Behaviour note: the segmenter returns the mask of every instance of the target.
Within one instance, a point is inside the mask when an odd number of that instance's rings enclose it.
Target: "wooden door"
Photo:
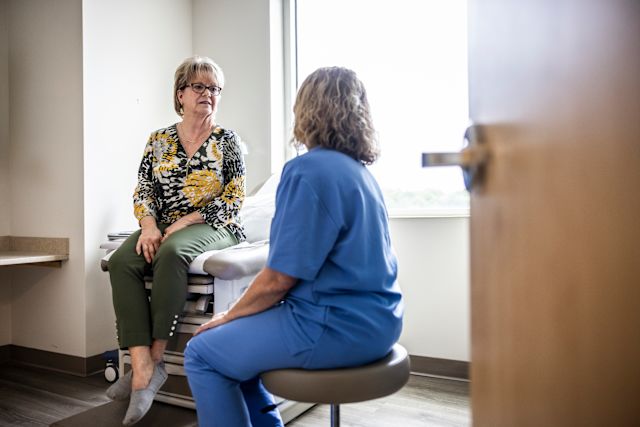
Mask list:
[[[471,375],[473,421],[475,426],[640,426],[640,0],[471,0],[469,7],[470,115],[491,152],[484,187],[473,190],[471,205],[472,366]]]

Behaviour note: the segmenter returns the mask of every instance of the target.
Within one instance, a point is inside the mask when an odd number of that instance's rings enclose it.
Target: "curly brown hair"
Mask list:
[[[315,71],[306,78],[299,89],[294,106],[294,116],[293,143],[298,146],[303,145],[310,149],[317,146],[339,151],[367,165],[374,163],[379,154],[377,135],[372,122],[366,91],[363,84],[352,70],[340,67],[325,67]]]

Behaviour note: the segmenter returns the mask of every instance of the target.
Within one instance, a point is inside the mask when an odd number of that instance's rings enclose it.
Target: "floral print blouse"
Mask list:
[[[153,216],[158,222],[170,224],[182,217],[195,211],[199,211],[206,223],[217,229],[226,226],[240,242],[246,239],[239,217],[239,211],[245,198],[245,166],[239,143],[241,138],[234,132],[217,126],[208,138],[190,159],[178,139],[177,124],[151,133],[145,149],[138,173],[138,183],[133,196],[134,202],[134,215],[139,221],[146,216]]]

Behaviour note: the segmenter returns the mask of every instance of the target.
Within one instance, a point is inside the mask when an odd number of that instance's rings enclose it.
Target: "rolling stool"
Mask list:
[[[388,355],[370,364],[356,367],[324,370],[282,369],[265,372],[261,376],[264,386],[272,393],[278,396],[300,402],[323,403],[331,405],[331,427],[340,427],[339,404],[359,402],[387,396],[399,390],[407,383],[410,373],[410,362],[407,350],[396,343]]]

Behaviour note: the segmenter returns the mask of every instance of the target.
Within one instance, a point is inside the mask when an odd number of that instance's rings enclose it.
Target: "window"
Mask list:
[[[335,65],[351,68],[357,73],[367,89],[375,126],[379,134],[382,155],[371,168],[384,192],[391,215],[467,214],[469,201],[459,167],[421,168],[421,153],[428,151],[459,151],[462,147],[462,137],[468,121],[466,0],[404,0],[382,1],[360,0],[297,0],[294,7],[296,52],[295,64],[298,85],[318,67]]]

